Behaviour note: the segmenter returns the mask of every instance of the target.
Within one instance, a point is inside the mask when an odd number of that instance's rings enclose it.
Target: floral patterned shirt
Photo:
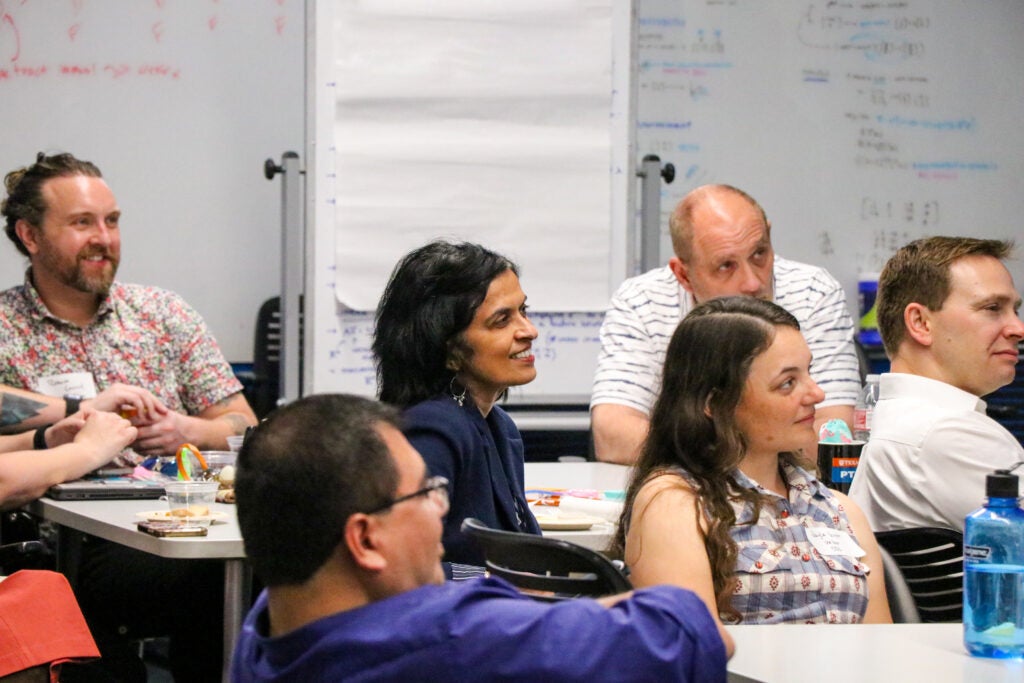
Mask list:
[[[158,288],[115,282],[91,323],[83,328],[50,314],[27,274],[25,284],[0,292],[0,384],[37,391],[39,380],[48,376],[77,372],[91,372],[98,392],[117,382],[146,388],[173,410],[194,416],[217,402],[240,391],[242,387],[199,314],[174,293]]]

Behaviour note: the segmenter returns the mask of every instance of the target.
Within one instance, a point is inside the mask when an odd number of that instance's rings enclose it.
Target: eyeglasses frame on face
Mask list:
[[[400,503],[422,496],[426,496],[439,505],[447,512],[449,505],[448,488],[449,480],[442,476],[436,476],[426,479],[424,487],[414,492],[393,499],[382,505],[365,512],[368,515],[377,514],[385,511]]]

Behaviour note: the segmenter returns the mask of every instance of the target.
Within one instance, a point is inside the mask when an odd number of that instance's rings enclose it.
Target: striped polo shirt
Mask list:
[[[669,342],[679,322],[695,304],[691,295],[681,287],[669,267],[665,266],[624,281],[611,300],[600,331],[601,346],[590,405],[615,404],[627,406],[649,415],[660,390],[662,367]],[[774,262],[774,301],[796,317],[812,355],[811,375],[825,393],[825,399],[817,407],[855,404],[860,388],[859,367],[853,340],[854,326],[843,290],[838,281],[824,269],[784,259],[776,255]]]

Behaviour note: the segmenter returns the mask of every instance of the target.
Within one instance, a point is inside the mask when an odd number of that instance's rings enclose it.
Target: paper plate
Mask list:
[[[537,515],[536,518],[541,529],[544,530],[587,530],[596,524],[603,522],[604,520],[598,518],[587,516],[577,515],[549,516]]]
[[[138,517],[144,518],[149,521],[180,521],[193,524],[208,525],[227,516],[227,513],[220,511],[212,511],[206,515],[189,516],[185,517],[171,516],[169,510],[161,510],[136,513]]]

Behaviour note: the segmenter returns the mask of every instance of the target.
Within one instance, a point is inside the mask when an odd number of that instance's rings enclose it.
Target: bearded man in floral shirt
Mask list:
[[[0,292],[0,384],[31,391],[37,395],[0,391],[0,428],[8,432],[54,421],[76,411],[83,401],[99,410],[118,410],[123,406],[134,406],[139,435],[132,449],[143,455],[172,453],[186,441],[202,448],[226,450],[226,436],[239,434],[256,421],[241,386],[201,317],[176,294],[162,289],[118,282],[114,279],[120,259],[120,208],[96,166],[67,154],[41,157],[31,166],[10,172],[5,179],[7,196],[2,205],[6,234],[31,263],[23,285]]]
[[[229,366],[201,317],[176,294],[156,288],[118,282],[115,277],[120,258],[120,208],[97,167],[69,154],[39,155],[34,164],[5,175],[6,197],[0,207],[7,235],[30,263],[23,284],[0,293],[0,386],[0,420],[0,429],[15,431],[54,422],[85,407],[127,413],[139,432],[131,448],[142,456],[172,453],[185,441],[201,448],[226,449],[226,436],[241,434],[257,420]],[[209,560],[170,560],[91,537],[84,544],[78,569],[78,599],[102,654],[101,669],[81,676],[89,680],[146,680],[146,673],[133,640],[144,637],[170,635],[170,671],[180,681],[216,680],[221,675],[223,638],[211,629],[223,621],[223,563]],[[195,624],[203,624],[203,637],[195,638]]]

